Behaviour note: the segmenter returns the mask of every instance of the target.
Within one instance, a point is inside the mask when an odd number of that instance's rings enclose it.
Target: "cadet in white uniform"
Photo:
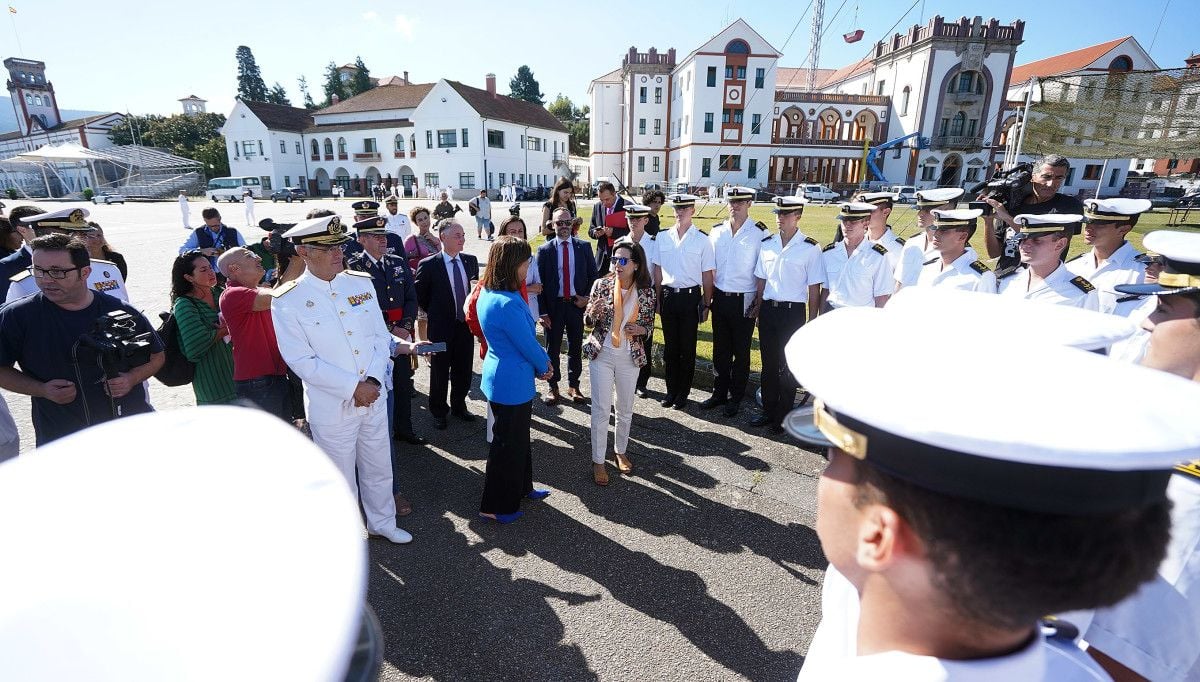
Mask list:
[[[1093,310],[1099,310],[1099,300],[1094,287],[1086,278],[1072,274],[1058,258],[1069,242],[1070,235],[1083,216],[1073,214],[1051,214],[1037,215],[1023,214],[1015,217],[1015,221],[1022,226],[1019,246],[1021,265],[998,278],[997,288],[1000,295],[1015,296],[1057,304],[1078,306]]]
[[[802,198],[780,196],[775,198],[778,234],[766,237],[759,252],[754,274],[757,284],[757,307],[762,366],[761,379],[762,413],[750,420],[752,426],[768,426],[774,431],[782,431],[782,418],[793,408],[797,385],[786,365],[784,351],[787,341],[810,317],[818,314],[821,286],[825,281],[825,271],[819,242],[799,231],[799,223],[806,201]]]
[[[1200,462],[1193,453],[1191,463],[1177,466],[1166,491],[1172,502],[1172,529],[1166,555],[1153,581],[1143,586],[1137,593],[1117,605],[1096,611],[1088,626],[1082,627],[1083,637],[1114,678],[1123,667],[1151,680],[1168,682],[1200,679],[1200,651],[1193,644],[1200,640]],[[1117,292],[1157,297],[1158,307],[1143,324],[1150,332],[1150,343],[1141,365],[1171,373],[1195,383],[1200,381],[1200,271],[1200,235],[1171,231],[1155,231],[1145,237],[1144,246],[1164,256],[1164,268],[1153,284],[1116,285]],[[1126,401],[1121,406],[1134,402],[1157,406],[1168,397],[1156,395],[1144,401]],[[1176,422],[1163,420],[1161,430],[1174,430]]]
[[[178,203],[180,208],[183,227],[186,230],[191,230],[190,223],[190,206],[185,190],[180,190],[178,198]]]
[[[935,218],[932,242],[936,255],[924,263],[915,286],[920,287],[939,287],[959,289],[984,293],[996,293],[996,277],[967,244],[976,229],[977,220],[983,213],[978,209],[936,210],[932,211]]]
[[[71,208],[49,213],[44,213],[25,217],[20,219],[22,223],[34,229],[36,236],[42,236],[47,234],[62,233],[84,239],[87,233],[93,230],[87,223],[88,209],[78,208]],[[107,260],[91,258],[91,271],[88,278],[88,287],[94,291],[101,291],[117,298],[129,304],[129,295],[123,278],[116,264]],[[4,302],[8,303],[35,293],[39,291],[30,267],[10,277],[10,285]]]
[[[1126,284],[1142,284],[1145,280],[1145,266],[1136,259],[1141,254],[1126,239],[1141,214],[1151,208],[1150,200],[1114,198],[1105,200],[1089,199],[1084,201],[1083,227],[1082,232],[1085,241],[1092,249],[1066,262],[1066,267],[1072,274],[1084,277],[1096,288],[1101,311],[1128,316],[1137,306],[1138,298],[1116,293],[1115,286]]]
[[[864,358],[878,351],[879,338],[904,339],[918,347],[937,348],[938,360],[949,367],[967,366],[979,356],[1011,353],[1015,338],[982,325],[962,324],[952,311],[912,308],[905,310],[838,309],[800,328],[786,348],[789,367],[819,401],[810,409],[790,414],[784,425],[801,440],[828,448],[830,463],[819,482],[816,530],[831,567],[823,590],[825,610],[799,680],[1103,680],[1097,666],[1071,641],[1066,625],[1045,637],[1038,619],[1080,604],[1102,604],[1132,593],[1151,576],[1168,539],[1169,513],[1166,492],[1171,464],[1200,448],[1200,420],[1193,419],[1200,387],[1088,352],[1059,346],[1031,332],[1017,343],[1023,355],[1023,402],[1016,422],[993,418],[998,411],[1013,408],[1009,396],[980,390],[970,400],[946,401],[945,387],[929,380],[928,367],[918,363],[830,363],[829,357]],[[1062,425],[1089,420],[1096,397],[1116,385],[1134,395],[1155,395],[1157,400],[1133,402],[1121,420],[1104,429],[1064,429]],[[1180,424],[1178,429],[1153,429],[1154,424]],[[1096,573],[1095,565],[1107,566],[1113,573]]]
[[[880,244],[888,249],[888,259],[893,272],[898,266],[901,253],[906,241],[895,234],[888,222],[894,203],[894,195],[889,192],[862,192],[851,200],[876,206],[876,211],[872,212],[868,228],[867,239],[872,244]]]
[[[694,373],[698,324],[707,318],[713,295],[713,273],[715,262],[713,247],[707,236],[691,223],[698,197],[687,194],[678,194],[671,197],[677,224],[662,230],[654,237],[657,246],[655,276],[664,340],[664,361],[667,392],[661,405],[681,409],[686,407]]]
[[[842,203],[839,212],[844,238],[827,245],[822,251],[826,280],[822,295],[822,310],[834,308],[858,306],[873,306],[882,307],[890,294],[894,292],[893,271],[887,256],[889,250],[881,244],[870,244],[865,237],[870,214],[877,209],[874,205],[854,202]]]
[[[306,412],[314,441],[321,446],[342,472],[351,490],[360,497],[369,532],[397,543],[409,543],[413,537],[395,525],[396,508],[393,496],[385,378],[390,357],[391,337],[386,328],[372,280],[369,274],[342,269],[342,244],[350,240],[337,216],[328,216],[298,223],[282,236],[292,239],[307,269],[300,277],[273,290],[272,317],[280,352],[288,367],[303,380]]]
[[[727,188],[729,218],[713,227],[709,235],[715,258],[714,289],[712,307],[714,385],[712,396],[699,404],[702,410],[724,405],[723,415],[730,418],[737,414],[749,379],[751,346],[755,322],[752,311],[757,287],[754,273],[761,244],[771,237],[766,224],[749,220],[749,212],[756,190],[741,186]]]
[[[252,228],[258,224],[254,214],[254,206],[255,202],[253,194],[250,190],[245,190],[243,193],[243,198],[245,218],[247,227]]]
[[[937,188],[915,192],[918,227],[922,229],[921,233],[908,239],[901,250],[899,259],[893,271],[897,289],[914,284],[924,263],[933,255],[932,243],[933,209],[953,209],[964,192],[963,188]],[[974,253],[973,248],[968,245],[968,249]]]
[[[408,238],[411,233],[411,226],[409,218],[405,213],[398,211],[398,200],[393,193],[385,201],[385,212],[378,214],[387,220],[386,228],[389,233],[397,236],[402,241]]]

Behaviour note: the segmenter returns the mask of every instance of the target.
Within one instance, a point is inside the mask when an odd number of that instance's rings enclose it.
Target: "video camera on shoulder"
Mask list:
[[[100,365],[106,376],[112,378],[123,372],[148,363],[152,355],[150,342],[151,332],[138,332],[137,319],[134,315],[123,310],[114,310],[96,319],[91,330],[83,334],[78,341],[80,345],[94,349],[97,353]]]
[[[295,226],[295,224],[287,224],[275,223],[272,219],[268,218],[259,222],[259,227],[269,233],[265,242],[268,252],[277,257],[286,259],[296,255],[295,247],[290,239],[286,239],[282,236],[286,231]]]
[[[980,183],[968,190],[977,195],[975,200],[968,203],[969,209],[980,209],[985,217],[993,214],[993,207],[983,199],[992,199],[1000,202],[1010,214],[1017,214],[1025,199],[1033,193],[1032,182],[1033,165],[1029,163],[1021,163],[1007,171],[997,171],[990,180]]]

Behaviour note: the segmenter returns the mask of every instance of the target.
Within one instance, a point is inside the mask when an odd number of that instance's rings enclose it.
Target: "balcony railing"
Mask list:
[[[855,140],[835,139],[815,137],[780,137],[775,140],[775,144],[786,145],[794,145],[836,147],[850,147],[863,148],[864,140]]]
[[[311,156],[311,160],[314,161],[319,161],[320,159],[320,154],[314,154],[312,155]]]
[[[348,160],[348,155],[345,153],[338,153],[337,157],[339,161],[340,160]]]
[[[353,153],[353,160],[357,162],[381,162],[381,154],[378,152],[364,152],[362,153]]]
[[[406,152],[403,150],[397,150],[395,151],[394,152],[394,158],[401,159],[406,157]]]
[[[967,105],[972,104],[978,101],[982,98],[982,94],[977,94],[973,92],[957,92],[950,95],[951,100],[954,104],[961,105]]]
[[[330,153],[326,153],[324,156],[324,160],[326,161],[330,161],[334,160],[334,156]]]
[[[982,148],[982,137],[978,136],[963,136],[945,135],[943,136],[935,136],[931,142],[931,148],[936,149],[971,150],[977,150]]]
[[[775,94],[776,101],[785,102],[808,102],[822,104],[841,104],[879,106],[890,106],[890,97],[886,96],[844,94],[836,93],[823,93],[789,90],[777,90]]]

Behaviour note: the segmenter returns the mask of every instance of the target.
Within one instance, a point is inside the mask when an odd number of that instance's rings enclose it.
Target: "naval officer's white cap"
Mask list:
[[[0,569],[0,677],[15,680],[335,680],[345,676],[364,614],[366,555],[358,506],[341,473],[316,446],[284,422],[260,411],[234,407],[204,407],[132,416],[91,427],[0,465],[0,544],[5,553]],[[237,448],[212,445],[213,426],[238,437]]]
[[[1083,223],[1129,223],[1132,217],[1138,215],[1151,209],[1152,205],[1150,201],[1146,199],[1118,198],[1104,199],[1087,199],[1083,201],[1084,206]]]
[[[726,189],[725,194],[725,198],[730,201],[735,200],[748,200],[753,201],[756,195],[756,190],[752,188],[743,186],[734,186]]]
[[[935,209],[931,211],[934,218],[934,229],[949,229],[967,227],[971,227],[975,225],[977,220],[982,214],[982,210],[978,209]]]
[[[1082,220],[1082,216],[1077,214],[1053,214],[1020,214],[1014,217],[1014,221],[1022,226],[1021,234],[1042,234],[1058,232],[1073,232]]]
[[[681,194],[674,194],[670,196],[670,201],[673,207],[677,208],[690,207],[694,206],[697,201],[701,201],[701,198],[695,195],[683,193]]]
[[[858,193],[853,197],[855,201],[879,205],[885,205],[890,207],[893,204],[895,197],[894,193],[880,191],[878,192],[862,192]]]
[[[1144,247],[1162,257],[1163,269],[1158,276],[1157,283],[1118,285],[1114,287],[1118,292],[1129,294],[1146,295],[1161,295],[1200,292],[1200,234],[1168,230],[1161,230],[1147,234],[1143,241]]]
[[[338,216],[326,216],[318,218],[301,221],[282,235],[285,239],[290,237],[295,245],[338,245],[351,240]]]
[[[774,198],[772,202],[776,205],[771,211],[776,214],[787,214],[802,211],[809,200],[802,197],[788,196],[781,195]]]
[[[93,230],[87,220],[90,214],[88,209],[76,207],[21,217],[20,222],[32,228],[39,229],[46,229],[55,228],[68,231],[85,232]]]
[[[858,220],[870,216],[878,207],[874,204],[855,201],[839,203],[838,219],[843,220]]]
[[[651,209],[647,206],[639,204],[626,203],[624,206],[624,210],[628,219],[643,218],[649,217],[651,213]]]
[[[811,424],[821,435],[813,441],[835,444],[842,452],[901,480],[945,495],[1038,513],[1082,515],[1110,514],[1163,501],[1172,465],[1200,456],[1200,384],[1091,353],[1030,339],[1015,352],[1010,338],[993,336],[991,328],[964,329],[949,315],[941,325],[920,324],[916,316],[862,308],[844,308],[821,316],[797,330],[784,353],[795,377],[817,399]],[[970,368],[981,358],[1020,354],[1022,377],[1016,391],[963,381],[935,381],[924,363],[830,363],[829,357],[866,357],[882,338],[901,339],[936,352],[939,367]],[[1121,419],[1098,427],[1096,420],[1097,398],[1111,394],[1115,386],[1125,395],[1153,395],[1155,400],[1122,402]],[[808,435],[788,418],[784,427],[801,439]]]
[[[915,192],[915,203],[918,208],[923,209],[930,209],[949,204],[958,200],[964,193],[964,188],[948,187],[946,188],[932,188]]]

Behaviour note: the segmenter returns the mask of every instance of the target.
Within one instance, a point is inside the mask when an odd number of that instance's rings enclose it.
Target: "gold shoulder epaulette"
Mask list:
[[[1200,479],[1200,460],[1193,460],[1185,464],[1180,464],[1175,466],[1175,471],[1195,477]]]
[[[906,242],[903,238],[897,236],[895,238],[897,242],[898,243],[903,246]]]
[[[806,236],[804,241],[809,244],[815,246],[819,246],[819,242],[810,236]]]
[[[980,260],[977,259],[970,264],[970,267],[977,272],[981,274],[991,271],[989,267]]]
[[[22,270],[11,277],[10,278],[10,282],[19,282],[33,275],[29,268]]]
[[[761,221],[757,221],[754,223],[760,230],[767,231],[768,231],[768,228],[766,224]]]
[[[878,253],[886,255],[888,253],[888,249],[880,243],[875,243],[872,247],[874,251],[878,252]]]
[[[832,242],[823,248],[822,251],[829,251],[835,248],[837,244],[836,240],[835,242]]]
[[[270,296],[274,298],[279,298],[292,290],[297,286],[297,282],[295,280],[291,280],[272,289],[269,293]]]
[[[1094,290],[1094,286],[1085,278],[1081,276],[1077,276],[1070,280],[1071,284],[1072,284],[1083,292],[1088,293]]]
[[[360,271],[356,270],[343,270],[344,273],[351,276],[361,277],[369,279],[372,279],[371,275],[365,272]]]

